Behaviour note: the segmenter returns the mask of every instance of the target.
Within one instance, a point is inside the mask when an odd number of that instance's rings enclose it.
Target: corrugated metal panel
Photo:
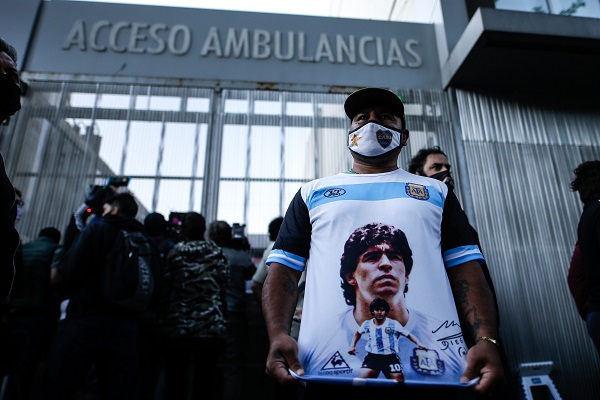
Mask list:
[[[510,362],[515,369],[523,362],[553,361],[555,366],[551,375],[564,399],[598,399],[599,393],[600,362],[582,321],[577,313],[566,282],[567,271],[576,236],[576,228],[582,208],[577,195],[569,190],[573,169],[582,161],[600,158],[600,116],[550,110],[540,106],[459,91],[457,97],[475,213],[475,223],[493,276],[500,303],[502,333]]]

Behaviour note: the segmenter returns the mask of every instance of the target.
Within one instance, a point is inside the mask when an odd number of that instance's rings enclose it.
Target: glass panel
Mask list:
[[[160,171],[162,176],[190,176],[192,172],[193,159],[195,151],[195,135],[196,125],[187,123],[167,123],[166,128],[164,142],[163,158]]]
[[[221,176],[230,178],[234,177],[239,178],[245,177],[246,173],[247,136],[248,129],[247,126],[237,125],[226,125],[223,129],[222,158],[221,163]]]
[[[130,97],[129,95],[107,94],[100,94],[98,100],[98,108],[115,109],[129,109]]]
[[[314,104],[310,103],[290,102],[286,102],[286,114],[292,116],[313,116],[313,105]]]
[[[312,137],[312,128],[286,127],[285,132],[285,179],[311,179],[314,175],[314,155]]]
[[[552,11],[552,13],[556,14],[572,16],[600,18],[600,1],[566,0],[550,0]]]
[[[154,176],[156,173],[156,167],[158,159],[158,151],[160,140],[160,135],[162,123],[158,122],[141,122],[137,121],[131,123],[129,140],[124,171],[124,175],[149,175]]]
[[[181,104],[181,97],[165,96],[148,96],[142,95],[140,96],[136,96],[135,103],[135,109],[140,110],[172,111],[179,111]]]
[[[226,99],[224,109],[225,113],[240,113],[247,114],[248,112],[248,100]]]
[[[152,210],[152,202],[154,190],[154,179],[134,178],[129,182],[128,188],[137,199],[140,203],[141,210],[138,211],[138,217],[145,214],[154,211],[163,212],[158,210]]]
[[[125,138],[126,121],[108,120],[98,120],[96,123],[100,137],[101,135],[100,148],[100,157],[105,164],[117,175],[119,172]]]
[[[253,126],[251,138],[251,159],[249,175],[253,178],[279,178],[280,172],[281,135],[280,127],[258,126]]]
[[[252,211],[248,214],[247,229],[247,234],[263,234],[267,231],[268,225],[271,220],[279,215],[279,182],[252,182],[250,187],[249,210]]]
[[[191,112],[207,112],[209,111],[210,101],[208,98],[188,98],[187,100],[187,104],[186,111]]]
[[[78,107],[93,108],[96,96],[95,94],[85,93],[71,93],[69,99],[69,105],[72,107]]]
[[[202,211],[202,201],[203,185],[203,181],[201,180],[195,180],[194,183],[194,189],[193,202],[192,211],[200,212],[201,209]]]
[[[254,113],[256,114],[277,115],[281,115],[281,102],[277,101],[263,101],[259,100],[254,102]]]
[[[188,180],[161,179],[160,183],[158,196],[157,211],[161,213],[167,217],[171,211],[180,212],[185,212],[190,211],[189,201],[190,195],[191,182]]]
[[[205,124],[201,124],[199,128],[198,149],[197,148],[198,156],[197,166],[196,173],[196,177],[204,177],[204,170],[205,166],[204,165],[206,157],[207,147],[207,132],[208,126]]]
[[[243,223],[244,209],[244,195],[245,191],[244,188],[245,182],[233,182],[221,181],[219,192],[219,202],[217,215],[217,219],[227,221],[231,226],[234,222]],[[208,224],[211,221],[207,221]]]
[[[533,12],[537,12],[550,13],[546,0],[496,0],[495,5],[496,9],[501,9],[518,11]]]

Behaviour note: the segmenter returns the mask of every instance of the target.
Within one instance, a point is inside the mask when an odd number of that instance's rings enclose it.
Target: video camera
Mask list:
[[[94,214],[98,214],[101,213],[102,207],[106,200],[115,193],[115,189],[120,187],[127,186],[129,183],[131,178],[127,177],[122,177],[114,176],[107,178],[106,185],[90,185],[85,195],[85,204],[89,206]]]

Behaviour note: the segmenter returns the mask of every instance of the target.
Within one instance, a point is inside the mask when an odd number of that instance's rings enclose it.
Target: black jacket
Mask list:
[[[107,256],[117,239],[119,230],[144,232],[144,226],[134,218],[128,218],[117,215],[107,215],[85,227],[64,256],[62,264],[57,268],[61,278],[66,296],[69,300],[67,311],[67,318],[76,318],[94,315],[125,317],[133,315],[122,310],[113,308],[106,304],[102,292],[103,271]],[[155,278],[160,276],[161,271],[160,258],[157,250],[154,248],[152,267]]]

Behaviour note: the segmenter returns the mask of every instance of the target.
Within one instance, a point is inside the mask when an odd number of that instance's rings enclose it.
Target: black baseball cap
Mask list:
[[[344,109],[346,114],[350,120],[359,112],[366,107],[370,106],[379,105],[390,106],[396,115],[400,117],[406,129],[406,123],[405,119],[404,106],[400,97],[390,90],[381,88],[363,88],[351,93],[347,98],[344,104]]]

